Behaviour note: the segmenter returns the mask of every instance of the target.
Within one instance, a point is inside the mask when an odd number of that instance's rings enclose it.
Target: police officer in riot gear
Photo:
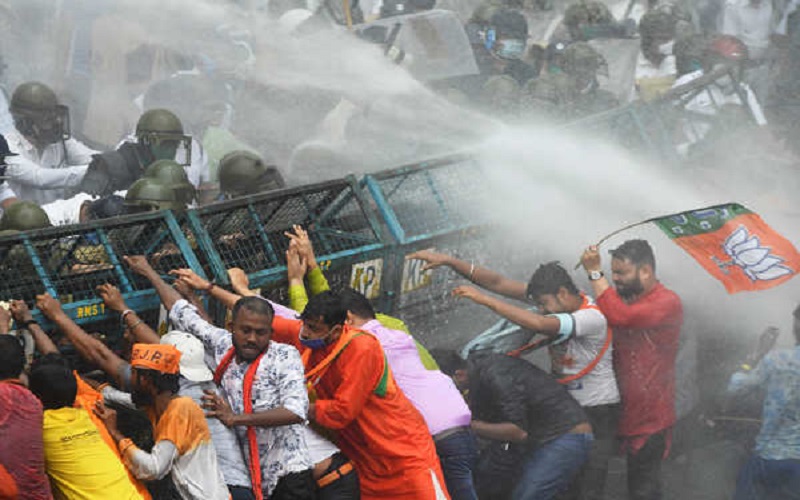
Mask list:
[[[16,194],[9,188],[7,181],[6,170],[8,166],[6,160],[7,157],[17,156],[16,154],[10,151],[8,144],[4,136],[0,135],[0,207],[5,208],[17,201]]]
[[[190,183],[187,175],[183,167],[173,160],[163,159],[155,162],[148,166],[144,174],[144,178],[148,178],[155,179],[173,190],[177,194],[179,201],[187,205],[191,205],[195,201],[196,193],[195,187]]]
[[[104,196],[129,187],[144,174],[145,168],[157,160],[174,160],[180,152],[187,166],[191,163],[192,138],[184,134],[182,123],[174,113],[165,109],[154,109],[146,112],[141,116],[137,124],[135,134],[136,142],[128,141],[124,142],[115,150],[95,156],[81,185],[83,191],[91,194]]]
[[[224,156],[220,162],[219,172],[220,190],[225,198],[235,198],[281,188],[285,186],[284,180],[277,168],[266,164],[259,156],[247,151],[234,151]]]
[[[35,203],[28,201],[19,201],[6,208],[0,220],[0,230],[7,230],[26,231],[50,227],[51,223],[45,211]]]
[[[52,89],[40,82],[28,82],[20,85],[13,92],[9,107],[16,129],[6,136],[10,148],[19,155],[10,160],[6,170],[9,186],[19,199],[34,201],[41,205],[59,199],[68,198],[80,184],[92,156],[95,152],[70,136],[69,109],[60,103]]]
[[[127,192],[124,203],[127,213],[133,213],[167,209],[177,211],[184,211],[187,205],[181,201],[178,192],[157,179],[146,177],[135,182]]]

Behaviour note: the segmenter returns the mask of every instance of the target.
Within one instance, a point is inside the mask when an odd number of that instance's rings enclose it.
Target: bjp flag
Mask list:
[[[761,290],[776,286],[790,279],[800,271],[800,254],[793,245],[764,222],[759,215],[738,204],[730,203],[649,220],[659,226],[672,240],[686,251],[713,276],[723,283],[728,293]]]

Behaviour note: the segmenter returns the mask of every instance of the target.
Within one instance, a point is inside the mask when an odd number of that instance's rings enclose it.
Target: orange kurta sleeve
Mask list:
[[[362,411],[366,402],[379,382],[383,374],[385,360],[381,348],[376,339],[367,335],[363,335],[354,338],[337,360],[337,364],[342,367],[342,379],[335,392],[331,398],[316,400],[316,421],[324,427],[332,429],[342,429],[351,423]]]
[[[302,320],[286,318],[276,315],[273,319],[272,326],[273,330],[271,339],[277,342],[295,346],[298,349],[302,348],[299,342],[299,336],[302,326]]]

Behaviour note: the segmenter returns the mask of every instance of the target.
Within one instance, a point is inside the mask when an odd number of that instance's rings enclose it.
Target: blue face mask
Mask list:
[[[496,44],[496,49],[495,54],[502,59],[519,59],[523,56],[526,46],[525,41],[518,39],[505,39]]]
[[[315,350],[321,349],[327,346],[327,338],[310,339],[306,339],[302,337],[299,337],[299,340],[302,345],[310,349]]]

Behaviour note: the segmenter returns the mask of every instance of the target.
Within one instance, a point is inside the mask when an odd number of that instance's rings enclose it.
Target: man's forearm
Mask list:
[[[163,304],[168,311],[170,311],[176,302],[182,299],[180,293],[171,286],[166,283],[154,269],[150,268],[150,270],[143,276],[150,281],[158,294]]]
[[[484,297],[479,303],[490,309],[501,316],[514,323],[526,329],[548,336],[554,336],[558,334],[560,327],[560,320],[554,317],[546,317],[525,309],[511,305],[493,297]]]
[[[519,300],[524,300],[526,286],[524,283],[512,280],[499,273],[477,265],[473,262],[469,262],[457,259],[453,257],[449,257],[445,264],[461,275],[475,284],[483,288],[508,297]]]
[[[44,355],[52,353],[59,353],[57,346],[54,343],[37,323],[33,323],[29,325],[28,330],[33,338],[36,349],[40,354]]]
[[[527,440],[528,436],[526,432],[515,424],[510,422],[496,423],[491,423],[478,420],[471,421],[471,429],[480,437],[491,440],[505,442],[522,442]]]
[[[303,423],[304,419],[287,409],[283,408],[277,408],[270,410],[256,412],[248,414],[237,414],[232,417],[228,425],[232,427],[237,426],[274,427]]]
[[[219,286],[215,286],[211,287],[209,292],[211,296],[222,303],[226,308],[231,309],[241,297],[241,296],[235,293],[229,291]]]

